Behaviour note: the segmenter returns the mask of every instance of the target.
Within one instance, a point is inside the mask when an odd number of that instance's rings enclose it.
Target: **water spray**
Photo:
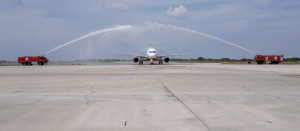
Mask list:
[[[85,35],[73,40],[59,46],[58,46],[51,50],[43,54],[42,56],[46,55],[56,50],[66,46],[73,43],[86,38],[97,35],[102,34],[107,32],[116,31],[128,30],[129,29],[133,27],[130,25],[125,25],[123,26],[118,26],[113,28],[109,28],[98,31],[93,32],[86,35]]]
[[[147,23],[142,26],[138,26],[126,25],[109,28],[93,32],[68,42],[64,44],[58,46],[53,49],[48,51],[41,56],[44,56],[48,54],[61,48],[76,42],[89,37],[102,34],[108,32],[114,32],[124,31],[132,29],[139,29],[136,27],[140,27],[140,29],[146,28],[148,25],[148,29],[150,26],[150,30],[153,27],[164,28],[181,31],[190,32],[198,35],[203,36],[217,40],[222,42],[228,45],[233,46],[237,48],[241,49],[249,53],[254,54],[256,54],[252,51],[250,51],[250,50],[222,39],[214,36],[210,35],[197,31],[190,29],[185,28],[172,25],[167,25],[156,23]]]
[[[210,35],[197,31],[181,27],[171,25],[167,25],[155,23],[156,24],[149,24],[150,26],[163,27],[175,30],[180,30],[193,33],[207,37],[221,41],[229,45],[236,47],[252,54],[256,54],[256,53],[238,45],[234,44],[230,42],[214,36]]]

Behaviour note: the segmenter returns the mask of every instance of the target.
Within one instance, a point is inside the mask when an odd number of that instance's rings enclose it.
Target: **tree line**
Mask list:
[[[195,58],[197,59],[192,58],[188,59],[174,58],[170,60],[175,61],[194,61],[209,62],[220,62],[231,61],[235,62],[233,61],[245,61],[243,62],[249,61],[253,61],[253,59],[241,58],[243,59],[236,59],[224,58],[216,59],[210,58],[206,58],[199,56],[201,57]],[[300,58],[298,57],[294,57],[290,58],[284,58],[284,61],[289,62],[299,62],[300,60]]]

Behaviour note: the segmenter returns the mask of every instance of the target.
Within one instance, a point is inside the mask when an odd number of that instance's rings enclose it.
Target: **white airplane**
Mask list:
[[[163,64],[163,62],[168,63],[170,59],[169,57],[165,56],[158,56],[156,49],[152,48],[151,45],[151,41],[149,41],[149,48],[146,52],[146,56],[135,56],[133,59],[133,60],[136,64],[138,61],[140,65],[143,65],[144,61],[151,61],[151,65],[155,64],[154,63],[154,61],[158,61],[160,63],[158,64]]]

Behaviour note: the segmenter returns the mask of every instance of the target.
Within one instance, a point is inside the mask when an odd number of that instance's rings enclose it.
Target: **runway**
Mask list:
[[[295,131],[300,129],[300,65],[233,65],[211,64],[167,64],[165,65],[105,65],[57,66],[0,66],[0,130],[20,130],[24,131],[57,130],[69,130],[134,131],[223,131],[241,130],[245,131],[254,130],[268,131],[283,130]]]

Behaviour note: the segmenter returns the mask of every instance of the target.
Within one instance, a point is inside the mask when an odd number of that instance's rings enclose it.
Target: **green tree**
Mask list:
[[[222,58],[219,60],[224,61],[230,61],[232,59],[226,58]]]
[[[204,61],[206,59],[203,57],[198,57],[197,60],[200,61]]]

